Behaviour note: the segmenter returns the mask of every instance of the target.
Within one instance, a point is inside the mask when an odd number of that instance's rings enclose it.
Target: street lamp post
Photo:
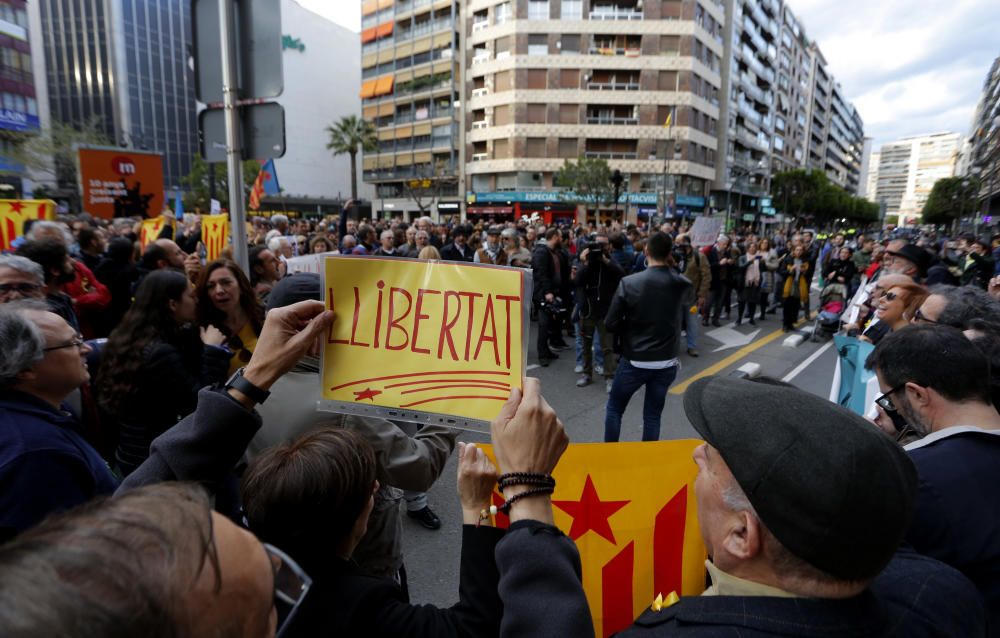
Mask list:
[[[624,180],[624,178],[620,170],[615,169],[610,179],[614,187],[614,215],[616,220],[618,220],[618,206],[621,186]]]

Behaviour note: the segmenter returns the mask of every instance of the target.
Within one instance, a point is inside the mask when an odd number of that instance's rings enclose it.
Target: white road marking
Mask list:
[[[831,340],[811,355],[783,378],[783,382],[789,382],[801,373],[831,347],[835,344],[832,340]]]

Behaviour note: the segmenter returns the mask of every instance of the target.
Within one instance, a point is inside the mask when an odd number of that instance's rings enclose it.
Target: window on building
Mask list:
[[[658,90],[665,91],[673,91],[677,90],[677,71],[660,71],[658,77]]]
[[[529,0],[528,5],[528,19],[537,20],[548,20],[550,15],[549,10],[549,4],[548,0]]]
[[[558,141],[558,154],[559,158],[576,158],[578,155],[578,140],[575,138],[560,138]]]
[[[775,129],[780,131],[784,131],[786,127],[785,119],[781,117],[777,117],[775,120]]]
[[[784,139],[780,136],[774,136],[774,149],[780,151],[784,149]]]
[[[576,19],[578,20],[583,18],[582,9],[582,0],[563,0],[561,4],[561,18],[565,20]]]
[[[559,107],[559,123],[564,124],[575,124],[579,123],[580,107],[578,104],[561,104]]]
[[[527,104],[527,123],[536,124],[546,124],[546,113],[547,105],[543,103],[539,104]]]
[[[561,69],[559,72],[559,88],[566,89],[576,89],[580,88],[580,80],[579,82],[580,73],[578,69]]]
[[[511,124],[511,107],[509,104],[495,106],[493,112],[494,126],[500,126]]]
[[[662,35],[660,38],[660,51],[661,55],[678,55],[680,52],[680,44],[681,38],[677,35]]]
[[[493,154],[494,159],[505,159],[510,157],[510,149],[509,140],[505,138],[501,138],[493,141],[494,155]],[[501,190],[500,185],[500,175],[497,176],[498,182],[498,190]],[[511,178],[511,186],[513,186],[514,177],[512,173]]]
[[[511,90],[513,88],[512,79],[512,71],[508,70],[506,71],[499,72],[494,75],[494,91],[499,92]]]
[[[528,137],[526,143],[526,157],[541,158],[546,156],[546,138],[540,137]]]
[[[580,52],[580,46],[581,38],[579,34],[564,34],[561,36],[560,47],[560,53],[564,55],[579,54]]]
[[[528,69],[527,74],[527,89],[541,90],[547,88],[547,69]]]
[[[509,20],[511,15],[511,6],[510,2],[505,2],[498,5],[497,4],[494,10],[494,20],[496,24],[500,24]]]
[[[494,41],[494,45],[495,51],[498,56],[502,53],[509,52],[510,48],[510,42],[511,38],[508,36],[505,36],[498,38]]]
[[[548,36],[544,34],[534,34],[529,35],[528,48],[528,55],[548,55]]]

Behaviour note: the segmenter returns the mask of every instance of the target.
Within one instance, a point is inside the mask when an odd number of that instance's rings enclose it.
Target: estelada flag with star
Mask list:
[[[202,241],[206,251],[205,259],[208,262],[218,259],[227,244],[229,236],[229,216],[225,214],[220,214],[216,215],[206,215],[202,217]]]
[[[259,210],[262,198],[265,194],[270,195],[276,195],[280,193],[280,188],[273,159],[270,159],[262,165],[251,191],[249,199],[249,208],[255,210]]]
[[[605,638],[628,627],[658,596],[697,595],[704,591],[706,550],[699,530],[693,486],[697,471],[691,452],[702,442],[693,440],[648,442],[570,444],[555,470],[556,488],[552,498],[556,525],[576,543],[581,555],[583,584],[593,618],[596,635]],[[505,516],[497,514],[497,527],[506,527],[508,522]],[[501,505],[504,499],[495,491],[494,504]],[[492,446],[483,447],[492,458]]]
[[[158,239],[164,227],[167,222],[167,218],[161,214],[157,217],[143,220],[141,224],[140,234],[139,238],[141,250],[144,252],[147,246]]]
[[[57,204],[51,200],[36,200],[0,199],[0,250],[5,252],[11,250],[14,241],[23,235],[24,222],[28,220],[46,220],[54,218]]]

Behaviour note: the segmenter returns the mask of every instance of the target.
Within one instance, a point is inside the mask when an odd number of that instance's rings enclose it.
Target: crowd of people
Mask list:
[[[882,388],[868,419],[779,381],[708,377],[688,386],[683,409],[704,442],[695,452],[698,527],[709,553],[707,591],[645,612],[621,635],[1000,636],[1000,502],[988,493],[1000,463],[1000,304],[994,241],[925,233],[911,235],[734,229],[699,247],[685,221],[658,225],[543,224],[540,220],[453,222],[382,220],[361,223],[346,214],[323,221],[253,219],[248,274],[225,255],[205,264],[198,217],[186,218],[140,251],[135,222],[78,217],[32,223],[12,253],[0,256],[0,627],[10,636],[593,636],[576,545],[553,525],[551,475],[569,439],[534,378],[513,392],[491,427],[496,463],[449,428],[318,412],[318,338],[336,318],[324,309],[317,275],[286,273],[287,260],[303,254],[333,253],[458,261],[531,269],[538,363],[545,366],[575,345],[579,388],[603,376],[607,393],[605,441],[618,441],[626,405],[645,386],[642,439],[657,440],[666,391],[678,376],[681,356],[698,357],[698,330],[727,321],[756,323],[780,312],[783,329],[792,330],[838,297],[841,330],[875,345],[868,362]],[[448,609],[410,603],[402,544],[402,511],[430,529],[442,526],[425,497],[456,448],[463,525],[458,603]],[[495,529],[492,493],[499,482],[510,527]]]

